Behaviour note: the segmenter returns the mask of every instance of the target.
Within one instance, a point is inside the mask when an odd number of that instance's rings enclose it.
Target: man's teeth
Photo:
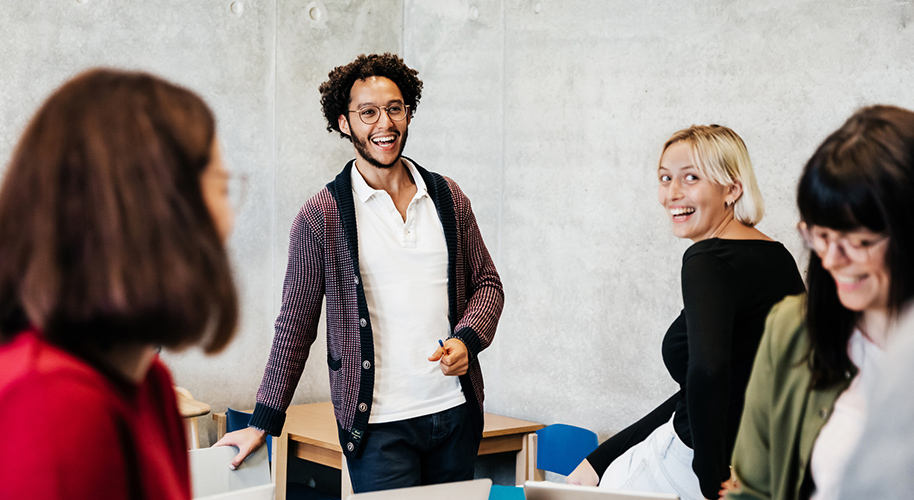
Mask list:
[[[391,143],[395,140],[395,136],[391,135],[392,136],[386,136],[373,138],[372,141],[373,142],[380,145],[387,145]]]
[[[676,216],[687,215],[695,212],[695,209],[690,207],[677,207],[675,208],[671,208],[670,211],[671,215]]]

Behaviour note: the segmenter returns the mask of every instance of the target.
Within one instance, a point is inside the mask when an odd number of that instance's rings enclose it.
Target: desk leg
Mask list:
[[[274,455],[273,468],[273,472],[275,487],[275,500],[286,500],[287,478],[287,472],[289,456],[288,437],[288,432],[282,432],[280,436],[274,439],[274,445],[273,449]]]
[[[528,480],[541,481],[545,479],[543,471],[536,468],[537,440],[537,435],[534,433],[528,433],[524,438],[521,450],[517,453],[516,464],[516,484],[521,485]]]
[[[341,499],[346,500],[353,493],[351,481],[346,457],[343,452],[341,455]]]
[[[523,436],[522,446],[521,450],[516,453],[516,462],[515,485],[522,485],[530,475],[528,470],[530,449],[535,449],[535,443],[531,443],[530,434]]]

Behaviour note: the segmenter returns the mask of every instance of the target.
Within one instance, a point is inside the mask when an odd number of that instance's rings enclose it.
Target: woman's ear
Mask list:
[[[725,198],[728,205],[736,203],[743,193],[743,189],[741,181],[738,179],[734,179],[732,184],[729,187],[728,192]]]

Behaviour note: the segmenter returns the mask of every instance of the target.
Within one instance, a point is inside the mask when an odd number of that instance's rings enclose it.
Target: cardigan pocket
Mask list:
[[[342,365],[342,358],[336,359],[333,358],[328,350],[327,358],[327,362],[330,369],[334,371],[339,371]]]

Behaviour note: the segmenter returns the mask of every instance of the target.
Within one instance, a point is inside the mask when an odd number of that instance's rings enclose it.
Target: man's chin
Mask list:
[[[393,161],[389,163],[384,163],[380,161],[372,155],[363,155],[368,163],[373,166],[382,169],[389,169],[401,163],[402,157],[402,148]]]
[[[398,156],[395,160],[389,164],[382,163],[371,157],[367,158],[368,163],[377,168],[384,169],[389,169],[400,163],[402,156]]]

